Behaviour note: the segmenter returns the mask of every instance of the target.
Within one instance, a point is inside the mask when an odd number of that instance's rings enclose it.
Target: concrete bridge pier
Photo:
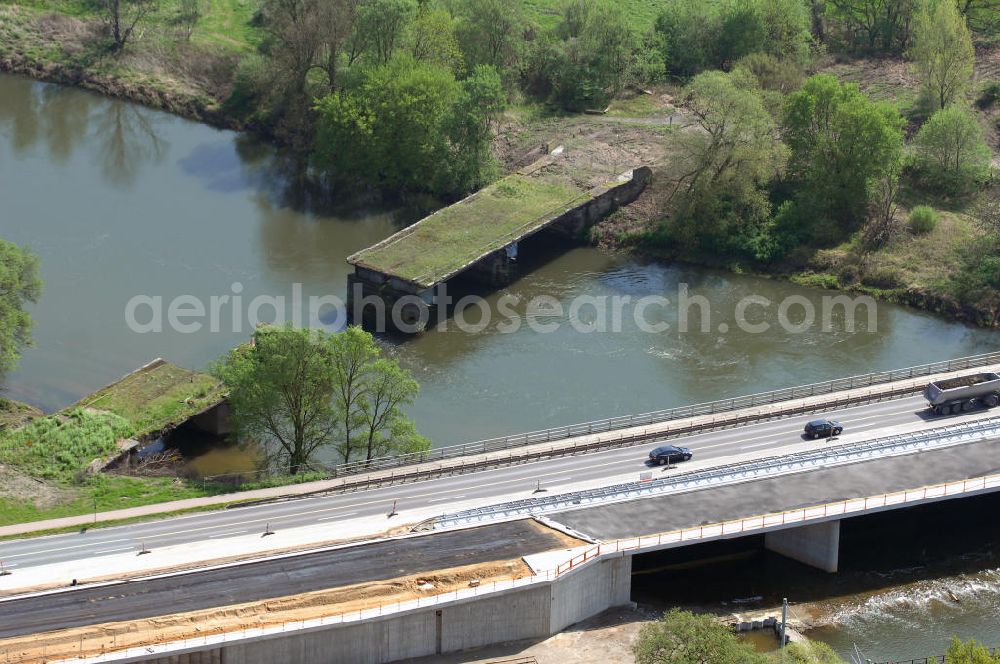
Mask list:
[[[770,532],[765,535],[765,548],[802,563],[830,573],[838,572],[840,531],[840,520],[809,525],[801,526]]]

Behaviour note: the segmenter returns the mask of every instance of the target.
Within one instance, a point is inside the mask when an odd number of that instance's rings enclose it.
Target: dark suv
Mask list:
[[[650,462],[660,465],[690,460],[693,455],[689,448],[669,445],[655,448],[649,454],[649,458]]]
[[[813,439],[826,438],[839,435],[843,432],[843,427],[839,422],[826,419],[820,419],[811,421],[805,425],[805,435]]]

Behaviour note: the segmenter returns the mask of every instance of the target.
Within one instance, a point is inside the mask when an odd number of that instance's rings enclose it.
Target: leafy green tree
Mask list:
[[[445,126],[450,145],[450,153],[448,182],[441,187],[455,193],[474,190],[494,180],[499,172],[499,167],[490,150],[495,128],[504,109],[506,96],[501,78],[496,69],[488,65],[477,65],[469,77],[463,81]]]
[[[215,370],[227,387],[233,423],[238,436],[258,439],[266,445],[274,444],[282,466],[296,474],[309,466],[318,450],[332,446],[344,461],[426,449],[430,442],[417,434],[401,408],[413,402],[419,389],[415,380],[393,360],[383,358],[371,335],[354,326],[332,336],[321,331],[294,328],[289,325],[262,327],[255,332],[252,344],[234,349],[216,365]]]
[[[769,660],[765,655],[756,653],[750,645],[737,639],[734,632],[711,615],[696,615],[690,612],[674,609],[666,613],[659,621],[643,626],[633,647],[636,664],[689,664],[695,662],[699,664],[763,664]]]
[[[841,27],[848,44],[869,52],[877,51],[894,52],[901,52],[908,48],[912,35],[912,22],[919,0],[827,0],[826,5],[826,17]]]
[[[972,75],[975,57],[971,36],[965,18],[951,0],[927,0],[915,17],[911,54],[921,75],[927,97],[938,109],[942,109],[956,100],[967,85]]]
[[[543,73],[553,97],[566,109],[577,111],[599,106],[619,93],[625,86],[635,83],[645,83],[645,77],[658,78],[658,72],[644,61],[643,51],[648,48],[619,5],[604,1],[580,0],[565,6],[563,20],[555,32],[561,38],[543,57]],[[662,73],[662,62],[657,62],[658,67]]]
[[[959,269],[951,278],[949,283],[950,289],[960,303],[971,309],[980,309],[990,312],[987,318],[978,322],[984,325],[994,327],[1000,325],[1000,233],[992,232],[986,236],[973,241],[964,249]]]
[[[752,77],[741,70],[730,74],[714,71],[703,73],[694,78],[688,87],[689,109],[702,131],[681,133],[678,138],[684,172],[680,176],[682,192],[677,214],[669,230],[670,239],[684,249],[727,255],[741,254],[760,259],[771,258],[769,227],[771,208],[767,189],[768,183],[782,171],[787,157],[787,148],[775,137],[775,124]]]
[[[966,17],[969,28],[974,31],[986,35],[995,35],[1000,28],[1000,0],[957,0],[960,11]]]
[[[410,21],[416,12],[417,5],[415,0],[368,0],[359,7],[355,28],[355,50],[369,55],[378,64],[384,65],[389,62],[402,40]]]
[[[427,62],[414,62],[410,57],[397,57],[385,65],[365,68],[358,84],[327,96],[317,103],[318,119],[316,150],[321,162],[338,173],[358,175],[379,188],[438,191],[449,176],[449,145],[445,128],[460,88],[449,70]]]
[[[969,111],[956,106],[951,106],[938,111],[921,127],[914,140],[915,166],[922,178],[932,186],[947,193],[959,194],[971,191],[988,175],[991,164],[992,153],[985,140],[983,130],[975,116]]]
[[[335,448],[343,461],[347,462],[362,457],[367,460],[393,453],[421,451],[429,448],[429,442],[418,434],[401,408],[414,402],[419,390],[418,382],[394,360],[380,357],[381,353],[372,336],[357,326],[350,326],[343,332],[333,336],[331,346],[336,384],[333,400],[336,412],[336,428],[333,436]]]
[[[460,17],[459,36],[468,69],[483,64],[492,66],[509,81],[514,80],[525,46],[524,35],[528,25],[523,13],[522,2],[518,0],[460,0],[455,13]]]
[[[722,27],[722,20],[717,3],[701,2],[691,2],[687,0],[667,0],[662,11],[656,21],[655,30],[662,38],[665,45],[665,56],[667,67],[672,74],[682,77],[689,77],[718,62],[717,50]]]
[[[32,343],[30,334],[33,323],[30,315],[25,309],[25,304],[36,303],[41,294],[42,284],[38,274],[38,258],[27,249],[0,238],[0,380],[17,366],[21,350]]]
[[[429,0],[420,4],[415,17],[409,28],[409,48],[415,60],[431,62],[449,68],[458,73],[464,68],[463,55],[456,34],[456,21],[447,9]]]
[[[488,149],[492,134],[491,124],[503,109],[504,94],[497,86],[498,76],[492,67],[477,67],[466,81],[458,83],[449,69],[427,62],[417,62],[407,55],[399,55],[385,65],[364,68],[356,84],[320,99],[316,106],[319,115],[316,145],[316,153],[321,163],[335,172],[359,177],[380,188],[425,191],[441,194],[460,194],[487,182],[495,172],[495,165]]]
[[[800,90],[789,96],[784,111],[784,135],[792,154],[788,169],[790,184],[794,191],[792,200],[783,205],[777,218],[784,242],[839,242],[860,225],[876,186],[887,179],[891,183],[899,169],[903,143],[903,120],[893,105],[873,101],[864,95],[855,84],[842,84],[832,75],[817,75],[808,79]]]
[[[262,327],[255,332],[252,344],[235,348],[217,364],[215,370],[228,389],[232,423],[237,436],[257,439],[266,444],[276,444],[281,464],[295,474],[307,467],[318,449],[332,444],[337,416],[333,398],[338,387],[333,337],[320,332],[286,327]]]
[[[991,655],[987,648],[973,640],[963,643],[954,636],[948,650],[945,655],[945,664],[995,664],[1000,663],[1000,655]]]

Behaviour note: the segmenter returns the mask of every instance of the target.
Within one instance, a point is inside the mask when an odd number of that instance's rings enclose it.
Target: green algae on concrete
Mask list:
[[[133,428],[131,437],[141,439],[151,434],[168,430],[220,403],[225,396],[222,384],[213,376],[179,367],[161,359],[157,359],[104,388],[85,397],[69,409],[82,408],[111,412],[127,420]]]
[[[385,240],[348,258],[349,263],[408,281],[426,288],[446,279],[482,257],[534,232],[567,210],[583,203],[591,195],[563,179],[513,174],[452,205],[436,212]]]

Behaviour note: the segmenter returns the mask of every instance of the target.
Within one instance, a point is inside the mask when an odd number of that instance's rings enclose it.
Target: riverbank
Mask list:
[[[954,282],[965,251],[985,230],[972,214],[975,200],[923,200],[918,196],[905,197],[898,216],[905,222],[909,207],[927,202],[941,210],[942,221],[932,232],[917,236],[904,229],[885,246],[872,252],[864,247],[858,236],[836,247],[800,250],[779,265],[754,265],[715,256],[682,255],[655,243],[656,230],[670,217],[676,184],[676,150],[670,136],[689,129],[679,88],[665,85],[649,94],[629,94],[613,103],[605,115],[550,115],[539,106],[517,107],[507,112],[492,148],[509,173],[536,155],[540,144],[576,147],[571,157],[614,173],[641,163],[654,167],[654,180],[637,201],[591,229],[591,240],[603,249],[790,280],[802,285],[860,293],[983,327],[1000,327],[1000,311],[990,294],[969,298]],[[178,5],[169,1],[123,54],[114,55],[101,45],[104,25],[92,8],[68,3],[0,4],[0,70],[77,87],[156,108],[215,126],[246,131],[245,115],[228,107],[241,57],[253,52],[262,37],[251,6],[228,2],[206,14],[189,37],[177,28]],[[841,61],[830,58],[817,69],[859,84],[870,96],[891,101],[910,117],[916,112],[918,83],[905,61],[897,59],[860,59]],[[978,51],[975,80],[982,83],[1000,76],[1000,48]],[[1000,107],[978,109],[994,154],[1000,153]]]
[[[76,16],[18,4],[0,4],[0,71],[27,76],[42,81],[72,86],[166,111],[183,117],[223,128],[244,129],[244,122],[222,108],[232,89],[232,80],[239,55],[250,46],[221,35],[213,35],[197,41],[180,40],[157,30],[145,36],[142,48],[116,56],[107,51],[101,43],[101,36],[106,29],[100,19],[86,13]]]

